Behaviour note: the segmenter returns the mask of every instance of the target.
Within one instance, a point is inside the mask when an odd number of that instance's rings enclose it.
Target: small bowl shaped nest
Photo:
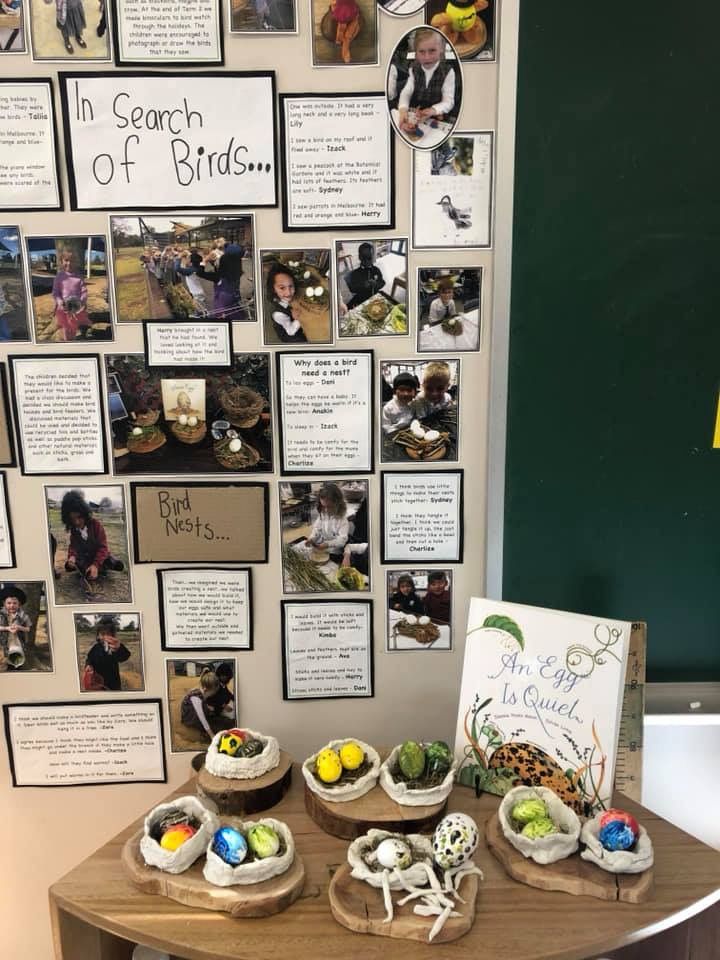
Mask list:
[[[134,454],[145,454],[153,452],[163,446],[166,442],[166,438],[163,432],[159,427],[153,426],[143,426],[141,434],[137,435],[129,434],[126,441],[127,449]]]
[[[213,450],[218,463],[227,469],[237,471],[244,470],[255,466],[261,459],[260,454],[257,450],[244,441],[239,451],[230,450],[231,439],[226,437],[214,443]]]
[[[188,424],[182,425],[177,421],[173,421],[171,427],[171,431],[176,438],[181,442],[189,445],[197,443],[204,439],[207,429],[205,421],[199,421],[196,425],[192,426]]]
[[[135,423],[139,426],[149,426],[154,425],[158,421],[160,414],[160,410],[148,410],[146,411],[135,414]]]
[[[241,427],[250,427],[256,424],[265,404],[264,399],[255,391],[250,388],[240,385],[219,391],[219,399],[222,407],[228,419],[235,425]]]

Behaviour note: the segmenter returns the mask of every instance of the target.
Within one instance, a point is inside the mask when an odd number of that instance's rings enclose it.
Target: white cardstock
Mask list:
[[[462,552],[462,473],[453,471],[429,473],[383,473],[383,538],[384,551],[383,562],[411,562],[434,563],[460,561]]]
[[[6,489],[5,476],[0,475],[0,567],[6,568],[15,566],[13,555],[9,521],[7,510],[7,493]]]
[[[11,746],[15,786],[64,786],[130,782],[165,782],[160,702],[136,701],[107,703],[7,705],[6,723]]]
[[[215,366],[228,366],[232,362],[230,338],[230,326],[226,323],[215,323],[209,322],[197,323],[187,322],[167,324],[154,322],[146,322],[148,366],[196,367]]]
[[[119,59],[123,65],[138,64],[165,63],[181,60],[185,63],[216,64],[222,61],[220,10],[218,0],[197,0],[191,6],[179,0],[160,0],[151,6],[139,0],[116,0],[117,34],[117,49]]]
[[[72,209],[180,209],[276,205],[273,73],[192,75],[186,73],[61,75],[65,121]]]
[[[251,648],[250,588],[248,571],[238,569],[198,568],[183,570],[161,570],[163,603],[164,649],[193,649],[197,648],[220,649],[247,649]]]
[[[349,697],[372,697],[372,635],[371,628],[372,608],[368,602],[356,602],[294,603],[289,601],[284,603],[284,629],[285,699]]]
[[[283,450],[283,473],[367,472],[372,470],[372,353],[303,353],[295,352],[291,354],[280,354],[281,421]]]
[[[3,159],[0,165],[0,210],[25,209],[59,209],[61,205],[56,164],[54,140],[54,117],[51,86],[46,82],[0,82],[0,147]]]
[[[285,169],[287,188],[286,220],[288,229],[329,229],[339,227],[390,227],[393,221],[392,130],[388,121],[385,95],[335,95],[327,98],[291,96],[282,100],[285,135]]]

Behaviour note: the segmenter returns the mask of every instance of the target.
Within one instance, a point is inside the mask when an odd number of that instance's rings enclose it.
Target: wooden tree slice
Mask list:
[[[145,864],[140,850],[141,829],[124,844],[121,855],[121,863],[130,880],[144,893],[161,895],[185,905],[226,912],[235,917],[249,918],[270,916],[283,911],[295,901],[302,891],[305,877],[304,863],[296,851],[291,868],[280,876],[252,885],[224,887],[215,886],[204,879],[203,872],[205,857],[201,856],[188,870],[180,874],[170,874]]]
[[[363,835],[372,828],[407,834],[432,831],[445,813],[447,800],[435,805],[412,807],[398,804],[378,785],[358,799],[345,802],[332,802],[324,800],[312,791],[305,783],[305,807],[312,820],[326,832],[339,838],[351,840]]]
[[[489,849],[511,877],[518,881],[542,890],[563,892],[574,895],[583,895],[611,901],[618,900],[630,903],[641,903],[653,898],[654,876],[652,868],[640,874],[613,874],[581,858],[579,852],[554,864],[540,865],[525,857],[504,837],[497,813],[488,820],[486,828],[486,838]]]
[[[428,935],[437,917],[422,917],[413,913],[413,901],[399,908],[394,902],[404,896],[403,892],[392,893],[394,908],[394,919],[388,923],[384,922],[386,914],[382,891],[352,877],[349,865],[344,863],[334,874],[329,887],[329,898],[332,914],[339,923],[352,931],[402,939],[409,939],[428,942]],[[442,929],[433,940],[433,944],[447,942],[458,939],[470,930],[474,921],[476,896],[478,889],[478,875],[465,876],[460,884],[459,893],[466,902],[458,902],[456,908],[463,916],[455,918],[448,918]]]
[[[292,759],[286,751],[280,750],[280,765],[262,776],[247,780],[217,777],[207,771],[204,765],[199,769],[197,781],[197,791],[199,796],[213,803],[221,814],[245,816],[267,810],[279,803],[289,788],[291,780],[292,766]]]

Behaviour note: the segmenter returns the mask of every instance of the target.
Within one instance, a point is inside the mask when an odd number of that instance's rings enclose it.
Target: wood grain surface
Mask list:
[[[213,802],[221,814],[245,816],[268,810],[279,803],[289,788],[292,774],[292,759],[286,751],[281,750],[279,766],[261,776],[250,780],[246,780],[218,777],[208,772],[204,765],[199,770],[197,778],[197,794]]]
[[[319,797],[305,783],[305,808],[312,819],[323,831],[341,839],[352,840],[364,834],[371,828],[381,829],[408,834],[413,833],[431,832],[444,814],[447,807],[446,801],[436,805],[414,807],[398,804],[378,785],[358,799],[344,802],[331,802]]]

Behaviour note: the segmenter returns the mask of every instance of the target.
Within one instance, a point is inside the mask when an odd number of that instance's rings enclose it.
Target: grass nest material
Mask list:
[[[362,762],[359,767],[354,770],[348,770],[344,768],[339,779],[332,783],[327,783],[320,778],[314,769],[313,772],[315,779],[323,788],[331,790],[357,781],[371,771],[372,765],[368,758],[366,753]]]
[[[164,432],[157,426],[151,425],[142,427],[142,434],[138,435],[128,434],[126,442],[127,447],[130,452],[136,454],[144,454],[152,452],[162,447],[166,442],[166,438]]]
[[[390,770],[391,776],[396,783],[405,783],[408,789],[413,790],[423,790],[432,788],[441,785],[447,776],[448,771],[428,773],[427,770],[418,778],[408,778],[402,772],[397,763],[394,768]]]
[[[285,545],[282,552],[283,569],[288,580],[292,582],[298,592],[334,592],[344,589],[337,581],[331,580],[311,561],[303,556],[295,548]]]
[[[364,306],[362,312],[366,319],[373,324],[380,324],[384,321],[392,307],[385,300],[372,300]]]
[[[171,430],[176,439],[183,443],[190,445],[200,442],[205,437],[207,430],[205,421],[199,421],[196,425],[192,426],[188,424],[182,425],[177,421],[172,421]]]
[[[462,320],[457,317],[444,318],[441,323],[441,328],[445,333],[456,336],[462,335],[463,329],[463,325]]]
[[[220,465],[228,469],[237,471],[250,468],[256,465],[260,460],[260,455],[258,451],[243,440],[240,451],[234,451],[230,450],[231,439],[224,438],[215,442],[213,448],[216,459]]]
[[[241,385],[237,385],[220,391],[219,398],[222,407],[228,418],[233,424],[243,427],[253,426],[257,421],[265,403],[264,399],[255,391],[250,388]]]

